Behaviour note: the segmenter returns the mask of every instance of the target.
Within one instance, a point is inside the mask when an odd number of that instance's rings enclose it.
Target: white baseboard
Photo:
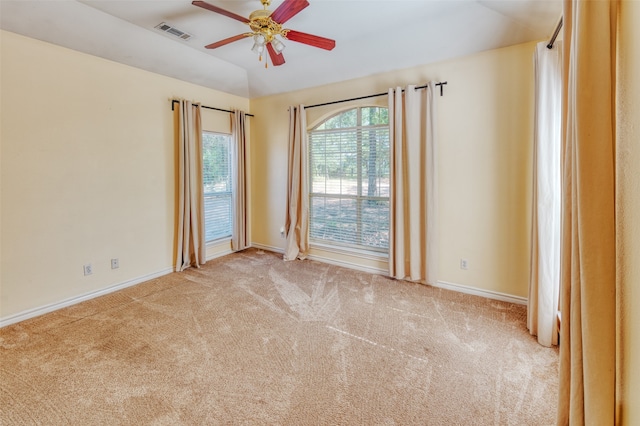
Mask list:
[[[488,290],[442,281],[437,281],[433,286],[445,289],[492,299],[516,304],[527,305],[528,303],[528,299],[523,297],[511,295],[499,292]]]
[[[19,322],[45,314],[98,297],[156,278],[166,275],[173,272],[174,268],[167,268],[160,271],[139,277],[98,290],[87,293],[58,302],[20,312],[0,319],[0,328]]]
[[[281,248],[262,244],[256,243],[252,243],[250,247],[263,250],[282,254],[284,254],[284,250]]]

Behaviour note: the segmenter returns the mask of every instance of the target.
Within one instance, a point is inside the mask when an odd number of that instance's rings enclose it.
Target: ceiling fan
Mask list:
[[[261,61],[265,48],[274,66],[278,66],[285,63],[282,53],[285,46],[282,40],[289,40],[328,50],[332,50],[335,46],[335,41],[330,39],[293,30],[282,28],[282,25],[309,5],[308,0],[286,0],[272,12],[267,9],[272,0],[260,0],[264,9],[251,12],[249,19],[211,4],[204,1],[196,0],[191,4],[228,17],[249,25],[251,32],[236,35],[205,46],[208,49],[214,49],[247,37],[253,37],[254,44],[251,50],[259,55]],[[265,67],[267,67],[267,62],[265,58]]]

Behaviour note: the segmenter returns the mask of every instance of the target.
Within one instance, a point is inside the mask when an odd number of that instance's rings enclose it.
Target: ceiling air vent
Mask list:
[[[176,29],[176,28],[169,25],[164,22],[163,22],[154,27],[156,28],[172,35],[186,41],[190,40],[191,37],[192,39],[192,35],[180,30]]]

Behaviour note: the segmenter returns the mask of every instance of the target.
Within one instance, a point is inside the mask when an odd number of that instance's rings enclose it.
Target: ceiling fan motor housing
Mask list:
[[[289,30],[281,28],[283,26],[270,18],[270,12],[265,10],[257,11],[251,14],[250,19],[249,26],[253,32],[253,35],[262,35],[267,43],[271,42],[276,35],[279,35],[285,38],[287,33]],[[266,12],[266,15],[262,13],[256,17],[256,12]]]

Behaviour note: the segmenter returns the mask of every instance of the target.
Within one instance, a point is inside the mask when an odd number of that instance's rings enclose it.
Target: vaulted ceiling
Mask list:
[[[246,38],[216,49],[205,49],[204,45],[248,31],[247,24],[193,5],[190,0],[39,0],[0,0],[0,25],[2,29],[157,73],[237,95],[252,98],[316,86],[449,59],[483,51],[550,37],[561,14],[561,0],[309,0],[310,5],[285,23],[285,27],[336,40],[336,47],[329,51],[286,40],[285,65],[265,67],[251,51],[252,39]],[[259,0],[207,1],[211,4],[245,17],[262,7]],[[192,36],[187,42],[155,27],[163,22]],[[283,0],[274,0],[268,10],[275,10]]]

